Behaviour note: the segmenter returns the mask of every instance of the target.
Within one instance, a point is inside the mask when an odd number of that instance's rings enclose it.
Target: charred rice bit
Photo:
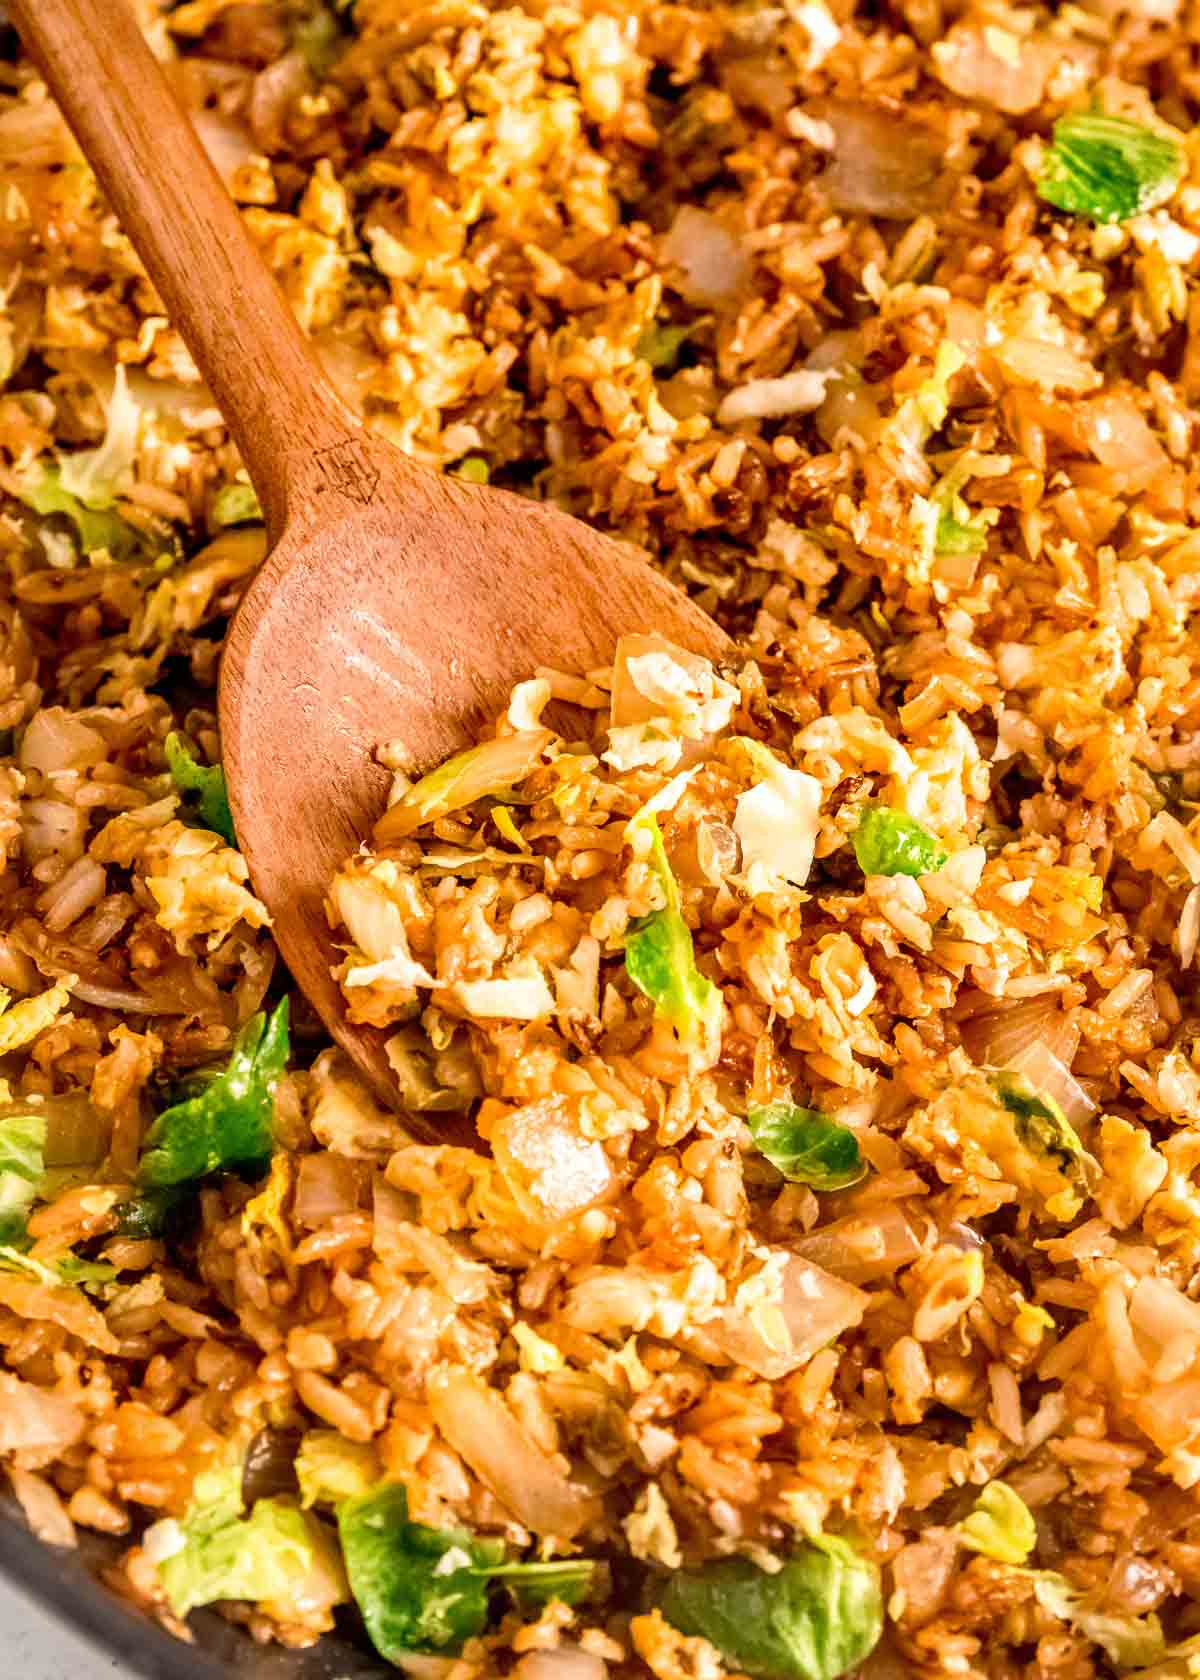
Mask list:
[[[312,1645],[354,1589],[381,1650],[350,1539],[356,1492],[403,1489],[409,1522],[452,1534],[441,1559],[557,1559],[587,1590],[482,1598],[436,1676],[533,1680],[812,1680],[772,1650],[737,1648],[738,1624],[698,1613],[686,1570],[723,1564],[784,1589],[794,1568],[842,1572],[820,1673],[996,1680],[1183,1675],[1200,1625],[1200,1062],[1195,969],[1200,922],[1200,535],[1200,222],[1193,8],[1180,0],[1048,6],[567,0],[555,6],[137,0],[137,13],[333,382],[366,422],[428,465],[545,498],[634,540],[732,634],[736,652],[720,671],[648,635],[624,642],[610,671],[531,672],[469,758],[442,772],[378,743],[395,782],[387,813],[329,887],[347,1008],[386,1031],[404,1112],[379,1108],[289,987],[222,800],[214,685],[225,626],[267,549],[259,510],[222,421],[31,64],[8,54],[0,81],[0,1218],[0,1458],[33,1531],[56,1545],[89,1528],[112,1538],[108,1582],[184,1638],[190,1605],[212,1600],[256,1640]],[[202,1589],[187,1572],[190,1544],[215,1532],[228,1543]],[[546,727],[551,698],[573,703],[570,739]]]

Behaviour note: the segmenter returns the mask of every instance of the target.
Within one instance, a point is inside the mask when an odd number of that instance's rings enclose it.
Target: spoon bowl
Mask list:
[[[219,702],[223,752],[239,844],[292,976],[384,1102],[398,1101],[381,1033],[349,1023],[331,971],[340,959],[323,911],[327,885],[383,809],[389,778],[373,756],[381,742],[399,742],[405,767],[418,774],[472,741],[519,681],[546,667],[580,673],[609,663],[620,635],[656,630],[693,652],[718,658],[729,644],[709,618],[654,572],[639,552],[544,504],[463,482],[420,465],[368,430],[329,387],[289,308],[123,0],[10,0],[10,12],[230,428],[262,505],[272,552],[242,601],[223,651]]]
[[[275,938],[297,982],[382,1100],[395,1103],[395,1081],[379,1030],[350,1024],[331,968],[339,961],[323,906],[332,876],[382,813],[390,778],[374,755],[382,742],[395,743],[406,769],[421,773],[474,741],[505,704],[514,684],[545,667],[579,674],[610,663],[618,636],[652,627],[695,652],[719,657],[726,640],[711,620],[652,570],[638,552],[549,507],[419,468],[385,442],[363,435],[333,453],[312,524],[290,524],[242,602],[226,643],[220,678],[221,737],[237,834],[257,891],[272,913]]]

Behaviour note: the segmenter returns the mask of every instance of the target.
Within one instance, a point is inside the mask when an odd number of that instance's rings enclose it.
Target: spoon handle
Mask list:
[[[31,52],[234,435],[263,508],[272,542],[300,516],[333,466],[344,467],[363,431],[356,418],[329,387],[277,283],[254,246],[239,213],[143,37],[127,0],[10,0],[9,12]]]

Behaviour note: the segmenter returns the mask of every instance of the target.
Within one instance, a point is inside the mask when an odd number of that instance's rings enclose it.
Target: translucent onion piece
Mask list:
[[[56,1489],[41,1476],[13,1465],[9,1467],[9,1475],[14,1493],[32,1532],[46,1544],[68,1548],[77,1545],[75,1528]]]
[[[498,738],[456,755],[417,782],[376,824],[375,843],[384,845],[407,836],[422,825],[472,804],[475,800],[498,793],[522,781],[539,763],[553,733],[540,729]]]
[[[941,146],[927,130],[909,122],[882,107],[852,100],[820,100],[806,107],[811,116],[830,125],[836,138],[830,164],[819,183],[836,209],[895,219],[913,218],[932,207],[941,163]]]
[[[1067,1068],[1043,1043],[1035,1043],[1007,1061],[1006,1069],[1022,1077],[1036,1095],[1056,1103],[1069,1123],[1074,1126],[1090,1118],[1096,1111],[1096,1106]]]
[[[892,1275],[899,1267],[909,1264],[922,1254],[924,1246],[912,1219],[901,1204],[889,1203],[864,1214],[854,1214],[814,1231],[796,1244],[797,1252],[847,1283],[862,1284]]]
[[[1073,1058],[1079,1035],[1072,1019],[1064,1013],[1055,993],[1044,993],[1030,999],[993,1007],[963,1022],[960,1029],[963,1044],[974,1061],[981,1066],[1002,1068],[1033,1044],[1044,1042],[1068,1067]]]
[[[330,1152],[321,1152],[302,1157],[298,1162],[293,1212],[296,1223],[309,1229],[315,1229],[335,1218],[357,1212],[362,1171],[358,1163],[349,1157]]]
[[[675,287],[687,301],[702,305],[717,305],[730,301],[748,281],[751,261],[737,237],[710,213],[691,206],[685,206],[679,210],[662,244],[661,252],[664,262],[676,269]]]
[[[798,1255],[791,1255],[782,1269],[782,1297],[727,1307],[718,1318],[702,1325],[701,1340],[711,1342],[729,1361],[744,1365],[766,1380],[776,1381],[805,1363],[824,1346],[861,1321],[868,1297],[860,1290]]]
[[[444,1437],[517,1520],[534,1533],[570,1539],[599,1519],[600,1501],[572,1485],[563,1473],[553,1467],[514,1417],[500,1395],[472,1372],[459,1368],[437,1373],[428,1384],[428,1398],[434,1421]]]
[[[44,1454],[44,1462],[50,1462],[81,1440],[85,1430],[85,1418],[75,1402],[29,1383],[8,1373],[0,1372],[0,1452],[7,1454],[18,1452]]]

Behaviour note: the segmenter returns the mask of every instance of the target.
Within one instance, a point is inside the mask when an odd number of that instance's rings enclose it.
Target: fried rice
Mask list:
[[[329,886],[351,1017],[385,1027],[404,1110],[381,1110],[288,982],[220,800],[214,690],[224,628],[267,548],[257,502],[214,405],[45,89],[8,31],[0,87],[0,731],[0,1454],[30,1526],[51,1545],[114,1536],[109,1584],[185,1639],[192,1605],[212,1603],[257,1640],[307,1646],[361,1613],[375,1648],[423,1680],[898,1676],[1186,1677],[1200,1652],[1200,642],[1197,637],[1200,399],[1200,12],[1192,0],[1083,0],[1077,5],[640,0],[360,0],[329,10],[302,0],[138,0],[140,20],[335,386],[370,425],[429,466],[541,496],[638,543],[735,638],[720,671],[647,634],[600,672],[532,671],[471,755],[424,779],[382,740],[395,788],[379,826]],[[399,1635],[363,1558],[400,1537],[479,1598]],[[210,1151],[233,1061],[259,1093],[257,1145]],[[754,1645],[794,1571],[804,1574],[806,1649]],[[1114,197],[1089,209],[1075,138],[1106,151]]]

